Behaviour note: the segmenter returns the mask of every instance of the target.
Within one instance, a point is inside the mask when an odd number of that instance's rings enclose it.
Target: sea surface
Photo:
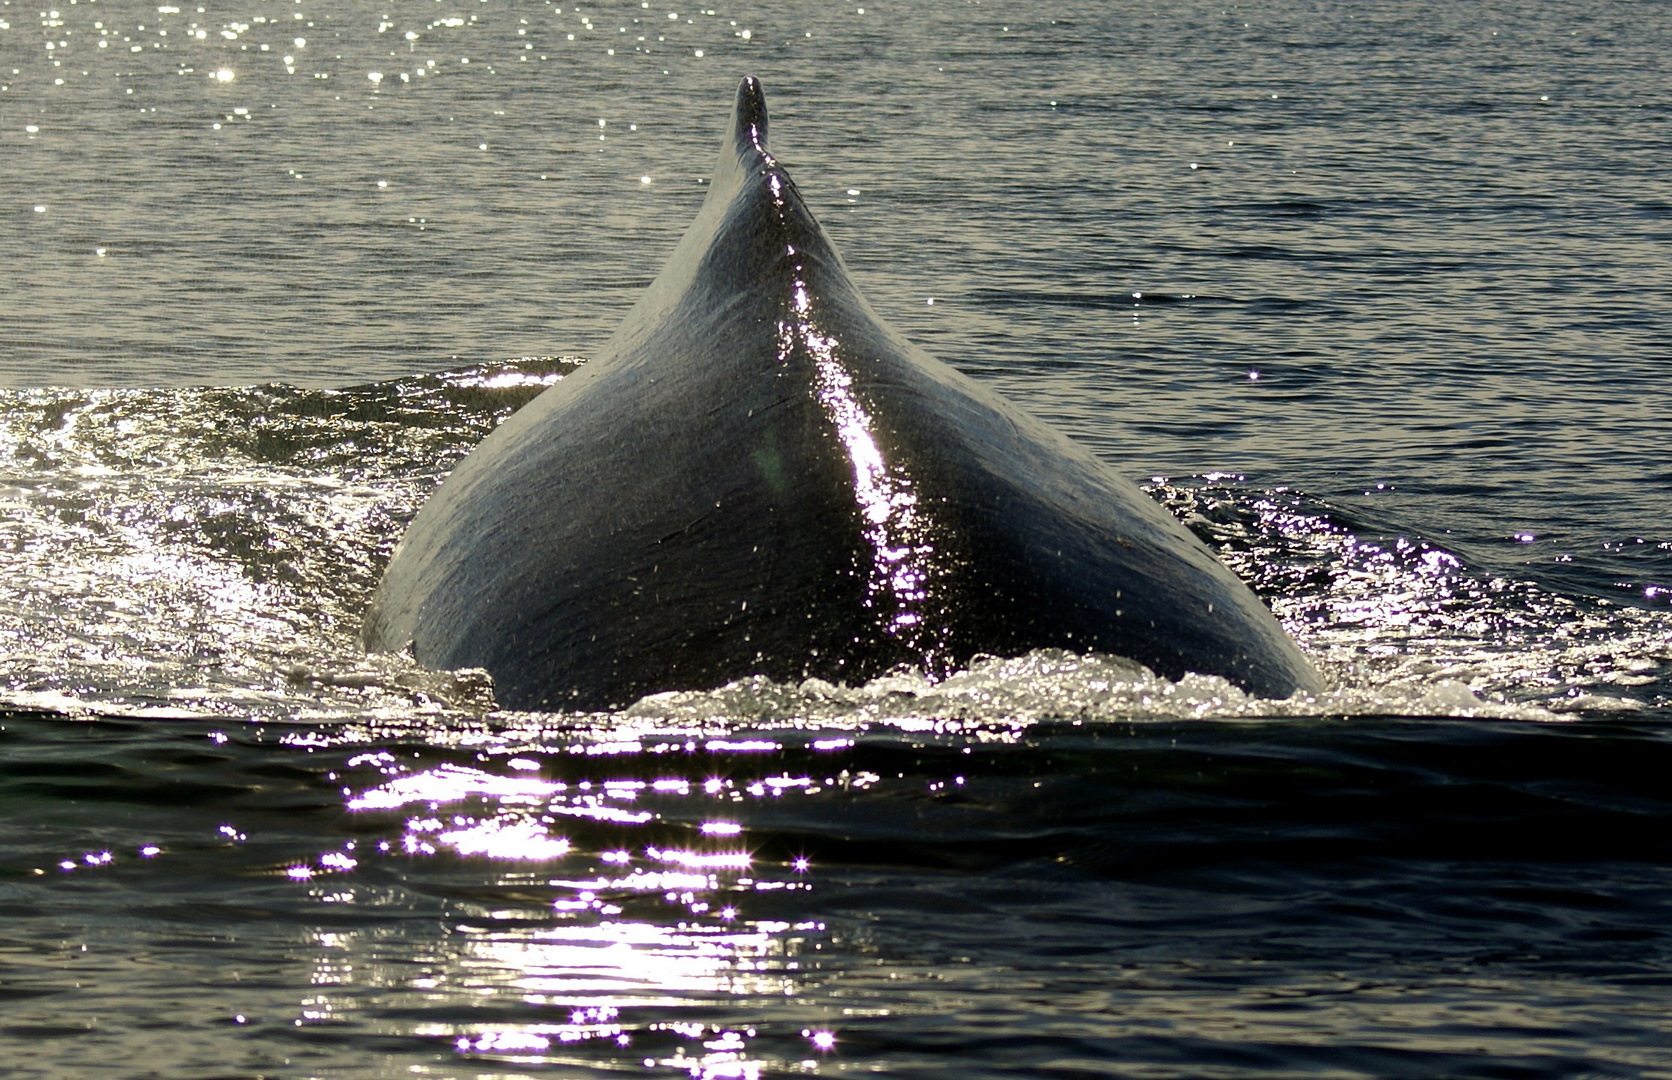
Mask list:
[[[318,0],[0,0],[0,1077],[622,1077],[1672,1077],[1672,8],[1663,2],[936,2],[719,4]],[[402,528],[449,469],[497,422],[596,352],[695,215],[741,75],[764,80],[774,146],[876,308],[911,339],[1092,447],[1183,518],[1266,600],[1325,675],[1322,696],[1256,701],[1217,678],[1160,679],[1118,658],[1045,652],[981,660],[939,684],[907,671],[863,685],[743,683],[653,696],[612,714],[507,713],[480,672],[433,672],[358,649],[359,619]]]

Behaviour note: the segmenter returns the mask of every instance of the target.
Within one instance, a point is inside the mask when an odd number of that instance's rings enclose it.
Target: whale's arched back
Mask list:
[[[1317,688],[1317,674],[1259,600],[1177,521],[1094,456],[898,336],[870,309],[784,169],[767,151],[767,114],[759,83],[743,79],[708,198],[663,270],[598,356],[507,420],[459,465],[420,512],[394,554],[365,623],[371,649],[411,649],[429,667],[486,667],[504,705],[526,708],[617,707],[652,691],[711,687],[745,675],[862,680],[903,664],[942,672],[979,653],[1014,654],[1042,646],[1120,653],[1174,678],[1188,671],[1218,674],[1265,696]]]

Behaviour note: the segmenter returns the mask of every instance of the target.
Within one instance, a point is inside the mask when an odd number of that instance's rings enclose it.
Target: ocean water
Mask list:
[[[1672,19],[1663,3],[791,3],[726,7],[479,0],[0,4],[0,1077],[412,1077],[900,1075],[978,1077],[1672,1077],[1672,180],[1666,170]],[[596,352],[700,205],[738,77],[764,80],[774,145],[875,307],[909,337],[1092,447],[1187,521],[1271,606],[1326,677],[1320,697],[1259,701],[1212,677],[1168,682],[1117,658],[1050,653],[984,660],[938,684],[906,672],[862,685],[744,683],[654,696],[611,715],[497,711],[487,678],[359,652],[358,620],[401,529],[452,465],[501,419]]]

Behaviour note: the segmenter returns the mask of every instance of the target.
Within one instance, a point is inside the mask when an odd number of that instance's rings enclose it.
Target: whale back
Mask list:
[[[758,82],[744,79],[707,199],[666,265],[598,356],[509,418],[462,461],[419,513],[392,558],[365,623],[368,648],[411,650],[428,667],[486,667],[503,705],[527,708],[615,707],[657,690],[709,687],[747,675],[856,681],[905,665],[942,674],[978,653],[1013,654],[1044,646],[1120,653],[1175,678],[1188,670],[1221,675],[1263,695],[1317,688],[1316,674],[1259,600],[1172,517],[1100,460],[900,337],[866,303],[788,175],[767,150],[767,112]]]

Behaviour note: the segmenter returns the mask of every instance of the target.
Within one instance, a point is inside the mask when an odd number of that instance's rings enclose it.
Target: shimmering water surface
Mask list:
[[[1672,181],[1665,170],[1672,21],[1664,4],[783,4],[733,7],[473,1],[0,4],[0,1013],[0,1076],[752,1076],[873,1072],[957,1076],[1672,1077],[1672,420]],[[1043,653],[985,661],[939,684],[906,674],[858,687],[754,683],[650,698],[616,715],[496,712],[488,681],[358,652],[358,619],[400,529],[447,470],[492,426],[599,347],[700,204],[738,76],[764,79],[775,148],[878,309],[910,337],[1091,445],[1183,517],[1274,607],[1330,684],[1319,699],[1252,701],[1215,678],[1169,683],[1116,659]]]

